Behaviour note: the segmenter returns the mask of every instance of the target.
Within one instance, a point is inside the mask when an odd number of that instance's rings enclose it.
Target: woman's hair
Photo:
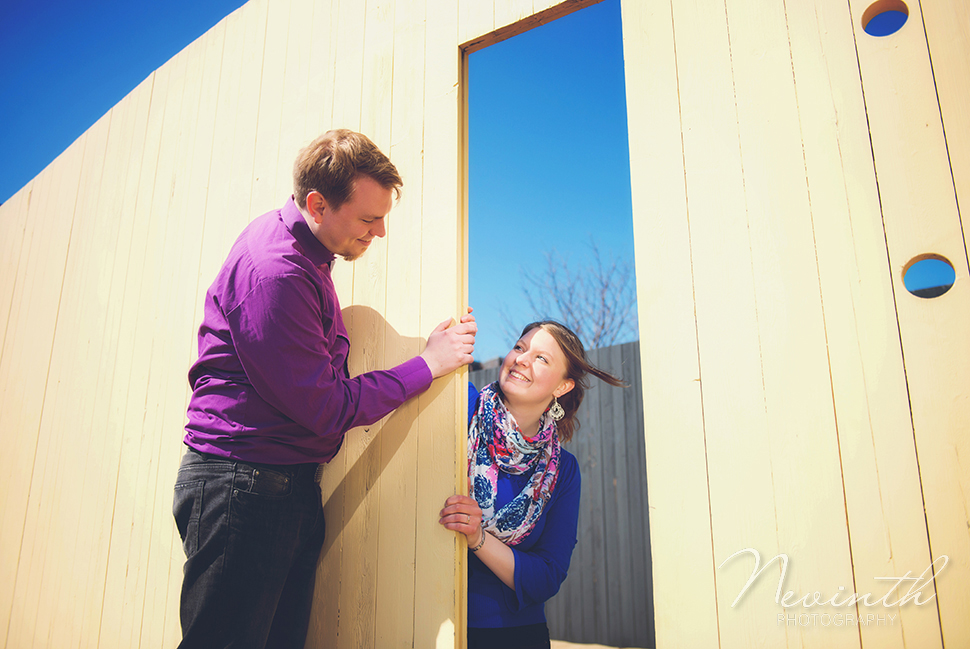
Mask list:
[[[294,164],[294,200],[298,207],[305,208],[307,195],[312,191],[318,191],[326,200],[329,207],[335,211],[351,198],[357,177],[363,175],[371,178],[385,189],[394,189],[396,199],[400,197],[400,189],[403,185],[403,181],[394,165],[367,136],[345,129],[334,129],[320,136],[300,151]]]
[[[552,336],[564,353],[566,360],[566,378],[574,381],[574,388],[557,399],[565,412],[564,417],[557,422],[557,431],[561,442],[568,442],[579,428],[580,423],[576,415],[585,395],[585,390],[589,388],[587,375],[590,374],[613,386],[627,386],[627,383],[611,374],[592,365],[589,361],[582,343],[576,334],[563,324],[552,320],[532,322],[526,326],[520,335],[520,339],[534,329],[541,328]]]

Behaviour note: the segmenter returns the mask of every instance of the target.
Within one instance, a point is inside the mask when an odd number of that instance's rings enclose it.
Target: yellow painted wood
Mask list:
[[[122,638],[122,625],[133,612],[124,610],[137,596],[128,584],[129,564],[132,545],[131,532],[134,522],[133,496],[136,484],[136,452],[140,434],[136,427],[140,405],[130,392],[140,386],[145,379],[142,369],[146,364],[138,335],[140,328],[140,304],[144,298],[141,285],[150,246],[150,218],[157,169],[166,165],[170,150],[162,145],[166,114],[171,95],[181,97],[181,79],[184,75],[184,57],[176,57],[154,73],[149,91],[146,123],[143,130],[143,153],[139,165],[133,168],[123,196],[123,213],[130,214],[133,223],[129,237],[128,265],[121,278],[120,297],[123,307],[118,326],[117,349],[108,393],[105,425],[113,442],[107,448],[105,477],[112,487],[108,494],[107,563],[105,571],[103,604],[97,629],[99,636],[115,638],[131,646],[129,627]]]
[[[144,376],[129,392],[128,428],[141,432],[142,441],[122,463],[133,462],[138,468],[134,474],[133,513],[134,526],[130,544],[139,559],[138,569],[129,571],[127,587],[135,591],[140,607],[122,618],[122,637],[130,637],[132,646],[161,645],[165,627],[165,601],[172,541],[171,500],[164,492],[172,488],[179,434],[168,436],[167,417],[184,407],[184,400],[170,401],[168,388],[177,378],[177,370],[187,362],[191,341],[184,339],[193,329],[182,324],[185,315],[179,307],[179,287],[187,285],[179,276],[197,273],[205,196],[194,188],[200,183],[204,188],[206,167],[198,161],[197,146],[211,147],[211,112],[217,90],[218,66],[213,73],[207,60],[213,47],[211,32],[188,47],[181,90],[166,107],[164,138],[160,147],[168,154],[160,157],[154,182],[155,191],[149,211],[149,241],[153,243],[141,279],[138,321],[142,324],[136,337],[136,349],[148,347]],[[137,398],[138,410],[131,408]],[[159,197],[159,189],[168,189]],[[215,49],[221,52],[221,41]],[[135,412],[139,420],[132,421]]]
[[[115,230],[98,210],[108,136],[114,110],[110,111],[85,133],[84,154],[80,164],[80,178],[71,221],[71,238],[60,301],[40,431],[41,437],[51,440],[44,466],[43,488],[31,492],[44,494],[38,503],[41,525],[47,529],[42,538],[31,538],[31,526],[25,527],[25,538],[40,554],[42,571],[39,579],[32,579],[42,593],[53,594],[42,597],[33,625],[36,629],[46,629],[47,642],[52,646],[67,644],[79,631],[79,620],[72,615],[74,601],[64,583],[79,584],[85,564],[78,560],[78,541],[91,532],[84,529],[79,536],[81,500],[86,470],[87,442],[84,435],[73,435],[57,443],[62,431],[83,430],[83,423],[89,419],[94,399],[94,362],[99,335],[104,325],[105,302],[97,295],[98,276],[107,257],[102,252],[111,245]]]
[[[380,518],[380,442],[383,421],[372,425],[352,430],[346,436],[342,450],[347,471],[341,482],[339,493],[343,498],[344,518],[338,529],[344,540],[340,561],[340,573],[357,575],[352,584],[343,582],[339,592],[340,612],[350,611],[351,615],[339,619],[337,647],[375,646],[376,618],[375,614],[381,576],[377,570],[377,554],[383,530]],[[391,98],[390,94],[393,50],[393,8],[386,3],[367,3],[362,9],[363,49],[354,53],[354,61],[361,71],[361,95],[358,100],[356,126],[386,152],[389,144]],[[344,310],[352,344],[349,364],[352,375],[385,367],[384,352],[385,323],[382,316],[387,290],[386,241],[381,240],[374,243],[366,255],[353,263],[353,306]],[[352,111],[349,100],[345,110]]]
[[[275,202],[273,208],[279,207],[293,192],[292,167],[296,152],[316,136],[306,131],[308,108],[310,66],[314,64],[309,55],[314,50],[313,17],[317,9],[317,3],[311,0],[289,0],[290,8],[289,29],[287,33],[282,93],[278,100],[281,104],[281,121],[278,139],[279,152],[278,170],[276,174]],[[324,10],[329,6],[322,2],[319,9]]]
[[[496,28],[505,27],[516,23],[533,14],[533,0],[495,0],[494,5],[494,22]]]
[[[195,77],[187,81],[181,119],[195,128],[182,128],[191,134],[180,148],[181,165],[171,208],[175,227],[166,230],[162,257],[172,262],[163,274],[154,319],[168,323],[166,327],[157,327],[153,346],[164,355],[158,364],[167,366],[166,370],[153,374],[150,382],[151,406],[157,409],[149,437],[160,441],[153,450],[158,471],[151,486],[152,529],[149,576],[146,587],[146,613],[142,628],[141,645],[164,645],[177,641],[181,636],[177,613],[177,586],[184,557],[178,549],[178,539],[171,516],[171,490],[183,450],[180,438],[189,391],[187,382],[178,370],[189,366],[196,356],[194,333],[198,325],[195,318],[197,298],[194,291],[180,288],[196,286],[199,269],[204,220],[218,103],[219,81],[224,60],[225,22],[221,22],[198,41],[200,67],[197,91]]]
[[[2,356],[3,373],[0,379],[4,401],[0,416],[0,429],[15,434],[18,444],[4,462],[4,473],[10,477],[5,485],[2,535],[0,545],[5,560],[14,564],[3,568],[5,580],[4,603],[7,617],[4,628],[9,646],[27,645],[34,636],[38,610],[48,595],[41,591],[50,520],[50,475],[44,469],[56,461],[58,450],[49,436],[42,434],[41,425],[67,258],[86,136],[82,136],[48,167],[43,178],[33,189],[40,193],[28,211],[28,232],[25,240],[26,256],[13,298],[13,306]]]
[[[914,442],[893,301],[891,277],[880,212],[850,15],[840,2],[819,2],[814,6],[788,7],[789,26],[802,25],[805,29],[790,29],[796,87],[802,129],[812,218],[816,240],[833,389],[856,588],[879,587],[874,577],[919,572],[930,563]],[[916,607],[910,605],[889,610],[901,623],[889,628],[860,627],[863,645],[892,646],[941,646],[936,606]]]
[[[877,40],[860,31],[865,2],[762,2],[623,2],[634,208],[657,630],[659,646],[963,646],[968,631],[970,555],[965,519],[970,484],[958,458],[967,456],[967,255],[958,200],[968,193],[967,8],[954,0],[913,7],[905,29]],[[7,646],[175,646],[178,637],[177,606],[183,556],[169,511],[202,298],[233,240],[248,220],[286,201],[296,149],[331,126],[361,129],[391,155],[405,179],[404,197],[388,219],[389,236],[355,264],[338,263],[335,278],[354,344],[353,372],[394,365],[419,352],[430,329],[465,305],[464,54],[590,4],[547,0],[448,3],[443,0],[251,1],[156,72],[0,210],[0,427],[9,441],[0,457],[0,632]],[[436,524],[445,497],[464,488],[464,374],[459,372],[375,426],[352,432],[322,481],[329,530],[308,646],[463,646],[463,541]],[[717,568],[728,555],[750,545],[769,557],[790,552],[789,589],[865,589],[877,575],[918,572],[936,555],[950,556],[932,605],[897,607],[902,627],[843,632],[779,627],[769,579],[730,608],[751,567],[741,561]],[[945,254],[957,267],[957,286],[935,301],[915,298],[901,286],[904,263],[924,251]]]
[[[173,210],[172,193],[186,159],[185,144],[178,135],[183,119],[183,106],[197,96],[201,78],[201,62],[188,57],[176,57],[157,71],[149,114],[148,138],[145,150],[149,155],[143,164],[137,201],[132,212],[136,222],[132,245],[134,264],[130,262],[124,300],[132,299],[122,325],[124,332],[119,357],[127,361],[120,369],[123,380],[115,382],[121,442],[113,516],[102,634],[128,646],[139,646],[146,595],[147,567],[152,564],[150,558],[152,502],[157,474],[153,461],[153,451],[159,441],[147,437],[158,411],[154,404],[158,378],[152,383],[152,369],[155,363],[164,366],[164,350],[158,349],[156,357],[153,340],[161,283],[159,270],[168,265],[163,254],[167,219],[180,220]]]
[[[10,385],[15,347],[6,345],[8,334],[12,342],[18,332],[15,325],[19,302],[23,297],[17,285],[25,280],[22,274],[30,247],[30,230],[28,226],[28,215],[36,181],[32,181],[0,207],[0,266],[0,320],[3,324],[3,333],[0,337],[0,383],[6,396],[16,385]],[[23,478],[26,453],[34,451],[24,445],[13,445],[0,461],[0,523],[0,583],[10,585],[0,592],[0,610],[9,611],[18,564],[27,494],[27,485],[14,480]],[[17,425],[9,412],[0,414],[0,422],[4,427]],[[5,638],[10,615],[4,614],[0,619],[0,632]],[[3,400],[3,408],[13,410],[13,404]],[[17,384],[21,378],[13,376]]]
[[[326,39],[314,38],[310,53],[313,63],[310,67],[308,85],[306,117],[306,139],[309,141],[333,127],[332,108],[335,91],[333,83],[336,53],[336,39]],[[316,34],[321,29],[331,30],[340,3],[335,1],[314,2],[312,22]]]
[[[266,34],[268,4],[267,0],[251,0],[233,15],[239,15],[242,22],[241,27],[242,53],[234,60],[238,61],[241,73],[238,105],[235,114],[224,118],[233,122],[234,132],[231,138],[232,151],[230,164],[232,171],[229,180],[229,196],[225,205],[219,206],[218,211],[225,212],[226,225],[223,232],[224,248],[227,252],[243,228],[256,215],[256,208],[252,203],[253,189],[256,177],[256,148],[253,134],[258,132],[258,118],[261,104],[262,72]],[[211,275],[200,275],[200,282],[207,289],[225,255],[216,255],[214,260],[203,254],[203,269],[212,268]],[[227,29],[227,46],[231,44],[236,30]],[[221,159],[221,149],[215,149],[216,160]],[[223,68],[234,69],[231,64]],[[207,208],[207,220],[211,214]]]
[[[791,559],[785,587],[800,593],[818,590],[833,592],[852,581],[851,563],[837,433],[835,425],[817,263],[795,93],[786,14],[781,2],[757,7],[729,0],[726,4],[739,133],[763,381],[768,438],[769,466],[754,465],[771,481],[777,529],[764,536],[766,544],[772,536]],[[755,595],[721,617],[723,629],[741,614],[752,639],[764,632],[765,621],[775,622],[779,611],[772,595]],[[819,627],[800,634],[800,647],[858,647],[860,638]],[[739,583],[719,583],[721,609],[738,595]],[[751,646],[747,641],[729,632],[722,635],[722,646]],[[747,542],[759,546],[759,539],[752,534]],[[775,623],[772,632],[788,629]]]
[[[674,27],[671,3],[633,2],[622,3],[622,21],[636,262],[648,484],[657,646],[717,646],[717,619],[714,592],[713,556],[698,352],[690,237],[676,58],[674,54]],[[635,602],[638,615],[646,616],[642,602]],[[664,345],[643,344],[650,340],[667,341]],[[683,616],[685,610],[692,610],[692,617]]]
[[[81,607],[81,627],[78,636],[88,645],[99,635],[106,601],[108,563],[120,454],[123,432],[113,410],[116,385],[128,382],[117,370],[124,362],[123,323],[130,295],[127,300],[124,291],[133,233],[138,227],[133,214],[145,148],[148,114],[155,78],[154,73],[134,90],[114,111],[105,162],[105,176],[114,179],[115,192],[111,192],[99,206],[113,227],[118,230],[114,249],[110,251],[112,261],[102,269],[107,273],[99,282],[99,293],[105,301],[107,311],[94,391],[96,396],[89,426],[90,434],[85,455],[89,458],[83,484],[82,509],[79,519],[78,536],[88,535],[89,550],[79,549],[76,555],[88,557],[89,573],[81,594],[76,595],[76,605]]]
[[[254,172],[251,180],[251,203],[247,221],[278,207],[282,198],[277,195],[277,178],[281,167],[290,169],[296,153],[280,152],[280,133],[283,127],[283,98],[288,34],[291,19],[307,20],[306,16],[292,16],[291,9],[293,3],[288,0],[277,2],[260,0],[265,6],[265,40],[260,76],[258,118],[255,141]],[[259,10],[259,5],[252,7]]]
[[[963,324],[970,313],[966,243],[956,199],[953,174],[927,40],[919,7],[911,5],[908,22],[896,34],[880,39],[857,33],[858,50],[896,304],[920,471],[931,558],[947,555],[950,561],[936,586],[944,646],[959,646],[970,641],[970,597],[963,585],[970,579],[970,539],[966,525],[970,476],[957,458],[969,454],[970,400],[967,395],[970,349]],[[901,277],[906,264],[916,256],[930,252],[943,255],[953,263],[958,279],[951,291],[936,299],[920,299],[906,292]],[[854,1],[850,6],[857,27],[865,6]],[[956,52],[966,48],[966,30],[954,46]],[[954,134],[960,132],[959,120],[954,125]]]
[[[712,2],[695,6],[673,3],[673,20],[681,112],[696,316],[710,506],[715,568],[736,551],[750,546],[771,557],[781,550],[777,536],[776,496],[772,481],[773,466],[758,315],[757,287],[741,153],[741,134],[727,19],[722,3]],[[740,608],[729,608],[747,573],[740,561],[715,571],[720,642],[731,645],[755,642],[784,643],[785,630],[764,619],[764,601],[750,596]],[[691,582],[683,582],[680,588],[691,589]]]
[[[424,131],[423,212],[430,218],[422,223],[420,330],[425,337],[442,319],[459,316],[461,284],[458,273],[440,273],[441,268],[464,268],[460,252],[459,140],[460,92],[460,53],[457,47],[458,14],[454,3],[443,0],[429,0],[427,7],[427,33],[439,37],[426,39],[424,106],[425,122],[435,127]],[[414,646],[443,648],[463,645],[462,640],[456,637],[460,624],[455,612],[459,598],[456,592],[457,564],[441,565],[441,557],[455,557],[465,547],[457,535],[442,529],[436,520],[444,500],[454,492],[460,476],[467,472],[465,461],[458,461],[466,424],[456,407],[456,394],[467,385],[454,375],[436,381],[429,391],[419,397],[418,440],[418,467],[435,467],[434,474],[419,470],[417,480],[415,587],[415,601],[422,603],[414,609]],[[427,405],[440,396],[434,408]],[[436,581],[425,576],[436,575]]]
[[[2,328],[0,335],[0,351],[2,349],[11,310],[11,303],[16,284],[17,272],[22,256],[26,227],[26,217],[31,195],[31,187],[29,184],[0,206],[0,321]]]
[[[459,0],[458,4],[459,18],[459,43],[464,43],[482,35],[492,32],[495,26],[494,4],[486,2],[477,2],[473,0]]]
[[[412,401],[400,408],[386,420],[377,441],[380,472],[379,516],[381,533],[397,539],[394,544],[380,543],[376,553],[377,572],[384,586],[377,591],[375,646],[408,647],[414,632],[414,610],[420,603],[415,600],[415,584],[418,577],[414,568],[416,546],[420,542],[416,534],[417,471],[414,462],[417,450],[417,403]],[[413,65],[410,61],[423,60],[426,35],[424,21],[425,1],[418,0],[395,5],[393,76],[390,87],[395,109],[391,113],[389,155],[404,179],[404,197],[392,212],[387,224],[386,261],[388,271],[404,286],[420,286],[420,259],[413,252],[421,249],[422,193],[421,132],[414,128],[424,108],[424,66]],[[391,367],[420,353],[422,347],[419,315],[414,309],[414,291],[388,291],[385,297],[384,364]]]
[[[933,65],[933,74],[939,101],[949,160],[958,202],[962,207],[960,215],[965,241],[968,237],[967,206],[970,202],[970,5],[958,0],[949,0],[944,2],[927,3],[921,6],[929,52]]]

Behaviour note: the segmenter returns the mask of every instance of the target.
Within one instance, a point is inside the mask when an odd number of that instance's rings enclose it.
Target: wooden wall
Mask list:
[[[183,556],[170,512],[188,393],[186,373],[196,354],[195,339],[204,295],[234,238],[249,220],[282,204],[291,192],[291,164],[299,147],[332,126],[366,132],[395,161],[405,180],[404,197],[390,217],[389,236],[355,264],[340,263],[334,273],[354,344],[351,371],[391,366],[420,352],[425,337],[441,320],[458,315],[464,302],[465,232],[462,215],[462,45],[557,4],[551,0],[271,0],[251,0],[147,78],[0,209],[0,421],[5,450],[0,456],[0,637],[5,647],[174,647],[179,637],[177,606]],[[327,553],[318,570],[319,589],[309,647],[450,647],[463,624],[463,547],[436,523],[441,503],[464,484],[464,380],[463,376],[439,381],[427,393],[380,424],[352,432],[322,483],[328,522]],[[582,5],[572,2],[547,13],[547,19]]]
[[[879,39],[865,34],[860,21],[868,1],[627,0],[622,4],[633,193],[657,633],[660,647],[963,647],[970,643],[970,541],[967,518],[970,489],[970,338],[966,335],[970,304],[967,251],[960,206],[970,204],[970,110],[970,17],[964,1],[909,2],[909,21],[897,34]],[[874,601],[890,588],[876,577],[918,576],[941,554],[950,557],[928,605],[827,608],[826,613],[880,614],[884,624],[778,623],[777,616],[824,611],[780,607],[773,598],[782,571],[776,562],[735,607],[731,607],[754,568],[753,554],[723,562],[745,547],[761,552],[761,566],[781,552],[790,558],[784,589],[803,594],[875,593]],[[956,269],[957,284],[939,299],[921,299],[908,293],[901,282],[904,264],[923,252],[945,255]]]
[[[968,262],[960,206],[970,202],[970,42],[967,5],[960,0],[909,3],[910,21],[897,35],[879,39],[860,31],[867,0],[623,0],[623,11],[641,332],[657,632],[658,646],[965,646],[970,636],[968,502]],[[182,557],[169,510],[202,297],[234,237],[248,220],[287,199],[292,156],[302,144],[333,125],[363,130],[391,155],[405,177],[405,197],[391,216],[388,238],[358,262],[335,272],[354,341],[353,371],[386,366],[414,355],[433,326],[463,305],[465,263],[462,50],[474,50],[589,3],[548,0],[252,0],[146,79],[0,210],[0,499],[0,634],[6,647],[171,647],[178,641],[177,603]],[[310,646],[451,646],[463,625],[462,546],[434,522],[441,500],[461,484],[462,376],[449,379],[378,426],[353,432],[323,482],[330,530]],[[772,586],[762,584],[731,608],[753,562],[724,559],[745,547],[792,556],[786,587],[797,592],[876,589],[875,576],[918,574],[937,556],[950,556],[930,605],[899,607],[896,625],[842,629],[776,625]],[[902,266],[926,251],[949,257],[959,278],[951,291],[933,300],[916,299],[901,286]]]

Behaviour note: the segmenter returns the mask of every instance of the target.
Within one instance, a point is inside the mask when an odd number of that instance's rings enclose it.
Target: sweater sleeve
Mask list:
[[[575,458],[570,454],[563,453],[564,460],[551,506],[545,516],[545,524],[536,543],[527,550],[521,550],[512,546],[515,559],[514,577],[515,591],[505,589],[507,604],[511,610],[517,611],[524,607],[546,601],[556,594],[567,575],[572,552],[577,542],[577,532],[581,485],[581,478]]]
[[[289,276],[261,281],[227,317],[238,358],[257,393],[268,403],[301,425],[322,436],[339,435],[356,426],[373,423],[430,386],[433,378],[423,358],[417,357],[391,369],[368,372],[352,378],[347,377],[327,347],[321,323],[326,314],[322,313],[312,286],[305,279]]]

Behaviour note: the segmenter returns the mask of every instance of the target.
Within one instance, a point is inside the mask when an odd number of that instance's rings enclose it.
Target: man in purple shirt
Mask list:
[[[324,538],[323,504],[315,473],[335,456],[348,429],[377,421],[429,387],[432,380],[471,362],[476,325],[471,314],[452,327],[446,320],[430,334],[424,353],[396,367],[349,377],[346,362],[350,344],[330,272],[337,255],[352,261],[363,254],[375,238],[385,236],[385,220],[403,183],[393,163],[365,136],[344,129],[325,133],[299,153],[294,170],[294,195],[282,208],[259,217],[243,230],[207,294],[198,338],[199,359],[188,372],[192,390],[184,441],[188,448],[178,473],[173,510],[186,555],[180,610],[183,638],[180,647],[303,647],[308,626],[316,566]]]

